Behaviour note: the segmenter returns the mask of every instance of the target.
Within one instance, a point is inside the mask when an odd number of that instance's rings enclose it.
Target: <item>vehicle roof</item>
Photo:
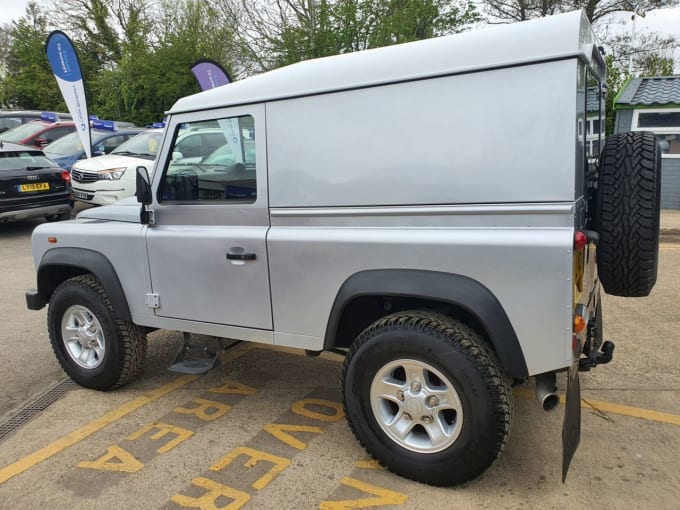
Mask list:
[[[69,120],[53,122],[39,120],[35,120],[25,124],[40,124],[44,126],[45,130],[49,129],[47,128],[66,126],[75,126],[75,123],[73,121]]]
[[[135,133],[140,133],[146,131],[144,128],[138,127],[123,127],[125,128],[115,130],[111,130],[91,128],[91,133],[95,133],[103,135],[107,135],[114,136],[118,134]]]
[[[2,109],[0,112],[0,116],[36,116],[38,119],[44,111],[32,110],[20,110]],[[68,119],[72,119],[72,115],[68,113],[56,112],[52,112],[59,116]]]
[[[8,152],[27,151],[44,153],[41,149],[36,148],[32,146],[14,143],[12,142],[6,142],[0,141],[0,152]]]
[[[464,33],[300,62],[177,100],[169,114],[303,96],[417,79],[455,74],[569,58],[581,58],[589,63],[593,57],[594,36],[590,24],[581,10],[569,13],[517,23],[492,27]]]

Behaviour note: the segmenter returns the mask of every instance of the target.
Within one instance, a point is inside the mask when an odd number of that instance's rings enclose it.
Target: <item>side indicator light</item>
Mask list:
[[[48,237],[47,239],[48,243],[55,244],[57,243],[57,238],[55,237]]]
[[[573,330],[576,334],[581,333],[586,327],[586,323],[585,319],[581,316],[579,315],[575,315],[574,317],[574,321]]]

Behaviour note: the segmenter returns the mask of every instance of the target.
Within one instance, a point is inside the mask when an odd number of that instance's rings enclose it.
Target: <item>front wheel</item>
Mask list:
[[[130,322],[117,318],[105,290],[99,281],[92,275],[81,275],[65,281],[56,288],[52,295],[48,311],[48,328],[51,344],[57,358],[65,372],[77,383],[85,387],[101,390],[109,390],[123,385],[130,381],[142,371],[145,363],[147,345],[144,330]]]
[[[434,485],[457,485],[473,479],[485,471],[499,455],[509,435],[512,411],[512,396],[510,387],[494,354],[477,333],[462,323],[444,315],[426,312],[399,312],[381,319],[365,330],[353,344],[343,366],[342,386],[345,409],[350,426],[356,437],[372,456],[395,473],[422,482]]]

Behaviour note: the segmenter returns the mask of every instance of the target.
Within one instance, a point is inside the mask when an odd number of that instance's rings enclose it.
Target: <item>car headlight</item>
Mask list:
[[[122,167],[120,168],[115,168],[102,170],[98,171],[100,180],[119,180],[124,174],[126,170],[126,167]]]

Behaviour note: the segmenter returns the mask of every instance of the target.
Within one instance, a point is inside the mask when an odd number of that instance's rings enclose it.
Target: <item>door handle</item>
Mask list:
[[[236,260],[247,261],[256,260],[256,253],[234,252],[229,252],[225,255],[227,260]]]

